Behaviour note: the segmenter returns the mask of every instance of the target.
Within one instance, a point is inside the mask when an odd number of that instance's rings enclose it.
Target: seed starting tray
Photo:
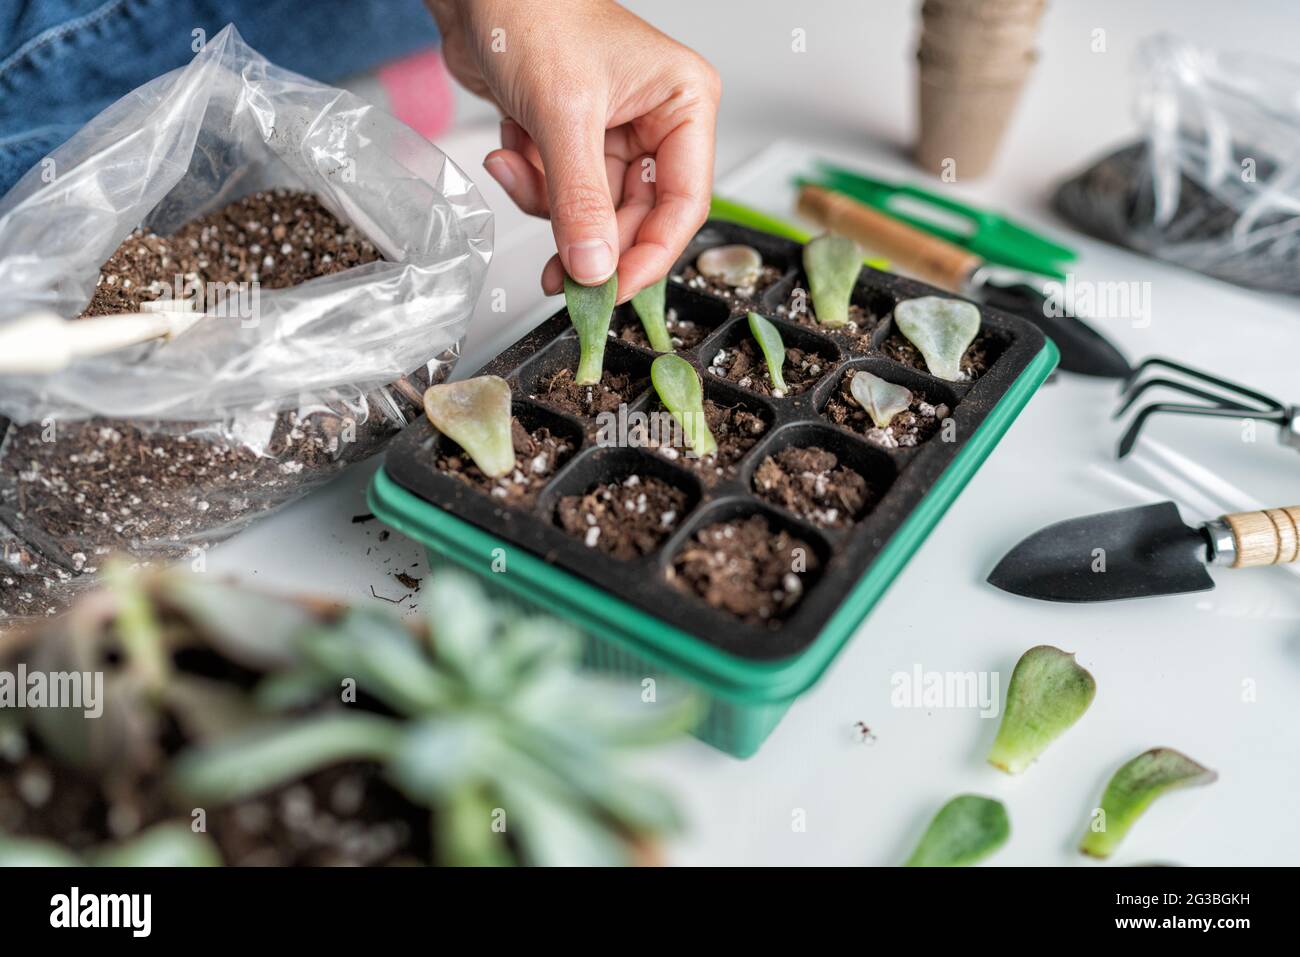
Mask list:
[[[451,443],[423,419],[396,439],[370,493],[378,517],[513,594],[577,622],[596,644],[591,660],[633,675],[666,674],[702,690],[713,705],[698,735],[735,755],[752,754],[792,701],[816,680],[1056,364],[1056,350],[1031,323],[981,307],[981,340],[990,359],[986,372],[970,382],[947,382],[883,356],[878,346],[893,333],[892,308],[899,300],[945,293],[917,282],[864,267],[851,300],[869,315],[870,349],[861,338],[808,327],[777,316],[797,286],[806,289],[800,244],[727,222],[709,221],[671,272],[666,308],[711,330],[694,348],[678,351],[700,374],[707,400],[756,413],[767,425],[758,441],[725,477],[711,476],[654,448],[600,447],[596,421],[565,414],[533,398],[556,371],[577,366],[577,339],[564,308],[480,370],[506,378],[514,393],[513,413],[528,430],[543,426],[573,442],[576,450],[551,478],[530,507],[513,507],[435,468],[436,457]],[[803,578],[803,597],[776,626],[744,623],[669,580],[668,569],[679,550],[704,526],[757,513],[810,546],[818,562]],[[688,505],[660,549],[642,558],[619,561],[567,534],[554,519],[558,500],[634,474],[661,479],[685,492]],[[783,448],[824,447],[865,478],[875,493],[873,506],[847,529],[823,529],[754,495],[751,484],[757,464]],[[870,371],[950,410],[952,435],[935,434],[911,448],[882,448],[820,414],[850,369]],[[745,314],[752,309],[775,323],[787,345],[824,356],[821,376],[811,389],[786,398],[768,398],[709,373],[710,358],[750,336]],[[729,300],[690,287],[681,276],[705,248],[730,243],[753,245],[781,275],[749,300]],[[644,390],[626,406],[629,414],[661,409],[648,380],[654,353],[617,339],[620,329],[640,322],[629,303],[616,308],[604,367],[645,381]]]

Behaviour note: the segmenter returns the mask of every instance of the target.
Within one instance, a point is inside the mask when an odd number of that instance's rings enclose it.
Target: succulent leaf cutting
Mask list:
[[[652,349],[657,352],[668,353],[675,351],[667,328],[665,311],[667,276],[655,283],[638,292],[631,300],[634,309],[640,320]]]
[[[601,378],[605,348],[614,307],[617,300],[617,274],[598,286],[584,286],[566,276],[564,280],[564,294],[570,319],[579,336],[580,358],[574,381],[579,385],[596,385]]]
[[[848,324],[850,301],[854,287],[863,265],[863,251],[855,242],[844,237],[824,234],[808,242],[803,249],[803,265],[808,278],[809,291],[818,323],[829,328],[838,328]]]
[[[788,390],[783,375],[783,368],[786,358],[785,347],[780,332],[774,324],[757,313],[750,310],[748,314],[749,328],[764,357],[774,394],[783,396]]]
[[[651,379],[663,404],[683,428],[687,442],[696,455],[702,457],[714,454],[718,448],[716,440],[709,428],[703,408],[703,390],[699,376],[689,362],[676,355],[668,354],[655,359],[651,367]]]
[[[515,455],[511,435],[512,396],[509,385],[501,377],[488,375],[460,381],[432,386],[425,392],[423,400],[426,414],[435,427],[461,446],[483,473],[494,478],[509,474],[515,467]]]
[[[859,370],[852,378],[849,383],[852,396],[868,414],[877,428],[886,429],[896,416],[910,407],[914,397],[912,392],[904,387],[887,381],[882,378],[864,370]]]
[[[920,352],[931,374],[948,381],[955,381],[961,376],[961,360],[980,330],[980,316],[978,308],[973,303],[937,296],[928,296],[899,302],[894,311],[894,318],[898,329]]]

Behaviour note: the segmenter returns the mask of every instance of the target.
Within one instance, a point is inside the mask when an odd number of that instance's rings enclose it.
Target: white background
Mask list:
[[[1188,518],[1246,501],[1275,505],[1300,503],[1300,456],[1276,445],[1268,432],[1247,446],[1236,422],[1162,422],[1135,463],[1114,464],[1113,386],[1062,376],[1038,395],[818,686],[800,700],[754,759],[739,762],[691,740],[638,760],[647,775],[680,797],[690,830],[668,847],[669,861],[686,864],[894,864],[905,858],[933,811],[955,793],[980,791],[1007,802],[1014,834],[994,864],[1084,864],[1074,848],[1110,774],[1127,758],[1157,744],[1177,747],[1221,773],[1217,784],[1160,799],[1127,839],[1111,865],[1157,861],[1191,864],[1300,864],[1300,579],[1281,570],[1215,571],[1220,588],[1205,594],[1108,605],[1064,606],[1015,599],[982,582],[995,561],[1022,536],[1056,519],[1163,498],[1178,497]],[[1153,323],[1143,330],[1127,322],[1098,323],[1133,356],[1170,353],[1300,403],[1300,302],[1244,291],[1138,258],[1071,233],[1045,209],[1052,185],[1134,134],[1130,66],[1138,39],[1164,29],[1203,44],[1297,58],[1300,34],[1293,6],[1284,2],[1055,2],[1045,16],[1039,66],[994,171],[981,182],[957,185],[957,196],[1004,210],[1063,237],[1081,251],[1078,279],[1150,281]],[[790,165],[813,151],[896,178],[925,176],[909,166],[917,3],[900,0],[657,2],[628,5],[717,64],[726,85],[718,142],[719,192],[788,216]],[[364,466],[214,552],[209,567],[259,583],[371,601],[370,589],[393,598],[404,593],[389,572],[425,573],[419,549],[395,534],[381,544],[379,523],[355,524],[372,466]],[[1089,714],[1024,775],[1012,780],[982,763],[998,724],[973,710],[892,708],[890,676],[913,669],[999,672],[1001,691],[1019,654],[1044,641],[1075,652],[1098,679],[1098,696]],[[553,249],[547,228],[516,213],[480,167],[497,134],[489,112],[463,99],[460,124],[440,145],[479,182],[498,216],[496,253],[487,286],[506,290],[508,312],[493,315],[483,299],[467,344],[465,372],[523,332],[525,315],[538,315],[540,268]],[[807,53],[790,52],[791,30],[807,31]],[[871,726],[876,742],[861,744],[852,726],[860,720]],[[1106,30],[1106,53],[1090,50],[1097,28]],[[806,817],[806,831],[791,828],[797,810]],[[1247,680],[1258,700],[1242,701]]]

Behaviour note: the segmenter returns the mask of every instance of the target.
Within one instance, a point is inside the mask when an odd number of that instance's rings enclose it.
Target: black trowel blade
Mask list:
[[[1208,540],[1203,530],[1185,525],[1172,501],[1081,517],[1053,524],[1026,538],[1006,555],[987,579],[990,583],[1008,592],[1037,599],[1062,602],[1096,602],[1211,590],[1215,586],[1205,567]]]
[[[1039,327],[1058,347],[1060,354],[1060,367],[1064,371],[1101,378],[1125,379],[1132,371],[1130,364],[1113,344],[1093,327],[1075,317],[1050,315],[1045,308],[1046,299],[1043,293],[1026,284],[1020,283],[1005,284],[985,281],[977,293],[984,304],[1027,319]]]

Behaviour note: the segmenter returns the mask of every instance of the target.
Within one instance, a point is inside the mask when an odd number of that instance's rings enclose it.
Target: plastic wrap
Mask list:
[[[0,567],[0,617],[50,612],[64,602],[58,592],[117,550],[148,558],[185,557],[311,489],[349,463],[370,455],[415,414],[423,387],[449,373],[482,285],[491,251],[493,218],[473,185],[440,151],[394,118],[345,93],[270,65],[228,27],[209,41],[189,65],[152,81],[109,107],[29,173],[0,202],[0,326],[38,308],[76,317],[92,298],[102,265],[138,225],[163,236],[252,192],[281,188],[308,192],[377,247],[383,259],[285,288],[259,290],[254,313],[243,318],[207,317],[175,339],[81,360],[55,375],[5,377],[0,389],[0,533],[6,563]]]
[[[1225,54],[1201,49],[1163,35],[1142,43],[1138,57],[1139,83],[1137,112],[1144,138],[1104,158],[1061,186],[1053,200],[1057,210],[1075,225],[1100,238],[1215,277],[1252,288],[1300,294],[1300,104],[1300,65],[1251,54]]]

